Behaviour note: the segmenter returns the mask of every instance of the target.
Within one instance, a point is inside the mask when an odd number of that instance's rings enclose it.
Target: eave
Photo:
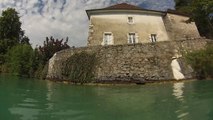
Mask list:
[[[87,15],[90,20],[91,15],[96,15],[111,14],[143,14],[150,15],[165,16],[166,14],[166,12],[153,10],[140,9],[136,9],[132,10],[133,9],[129,10],[131,9],[93,9],[89,10],[86,10]]]

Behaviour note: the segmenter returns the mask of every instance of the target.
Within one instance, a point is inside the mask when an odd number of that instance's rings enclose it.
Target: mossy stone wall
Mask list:
[[[178,56],[180,57],[187,52],[202,49],[204,48],[208,40],[202,38],[199,39],[195,39],[175,41],[167,41],[155,43],[139,44],[124,45],[110,46],[97,46],[89,47],[73,48],[65,50],[58,52],[50,59],[47,77],[49,79],[63,80],[67,80],[67,77],[62,74],[63,70],[63,66],[67,59],[68,59],[73,55],[77,53],[81,53],[83,51],[90,54],[96,54],[97,63],[95,63],[94,76],[95,80],[100,81],[107,81],[120,80],[124,81],[143,80],[170,80],[174,79],[171,66],[172,58]],[[185,60],[181,59],[181,67],[184,68],[183,73],[186,78],[193,78],[192,70],[190,66],[187,65]]]

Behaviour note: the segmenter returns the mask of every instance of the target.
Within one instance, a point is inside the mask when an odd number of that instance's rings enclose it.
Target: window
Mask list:
[[[157,35],[155,34],[151,34],[151,42],[156,42],[157,40]]]
[[[132,44],[136,43],[136,34],[134,33],[129,33],[128,38],[128,43]]]
[[[113,44],[113,37],[111,32],[105,32],[103,37],[103,41],[102,45],[109,45]]]
[[[134,22],[134,21],[133,17],[128,17],[128,22],[129,24],[133,24]]]

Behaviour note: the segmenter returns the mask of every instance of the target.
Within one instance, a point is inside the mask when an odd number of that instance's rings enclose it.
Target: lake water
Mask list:
[[[47,81],[31,80],[31,79],[12,77],[4,76],[0,76],[0,119],[3,120],[213,120],[213,81],[195,81],[172,83],[151,84],[140,86],[133,85],[101,86],[77,86],[51,82]]]

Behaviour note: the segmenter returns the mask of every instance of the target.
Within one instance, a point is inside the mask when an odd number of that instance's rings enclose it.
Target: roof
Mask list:
[[[168,9],[166,13],[169,13],[178,15],[190,17],[190,15],[185,13],[180,12],[176,10]]]
[[[126,3],[122,3],[120,4],[112,5],[112,6],[100,9],[96,9],[86,10],[86,12],[90,20],[90,16],[93,12],[102,11],[121,11],[126,10],[131,11],[142,12],[146,12],[158,14],[165,15],[168,13],[179,15],[185,16],[189,17],[189,15],[183,13],[177,12],[179,11],[169,9],[166,11],[162,11],[154,10],[144,9],[140,7],[132,5]]]
[[[108,7],[104,8],[102,8],[106,10],[111,9],[123,9],[136,10],[140,10],[141,8],[137,6],[132,5],[125,3],[120,3],[122,4],[118,4]]]

